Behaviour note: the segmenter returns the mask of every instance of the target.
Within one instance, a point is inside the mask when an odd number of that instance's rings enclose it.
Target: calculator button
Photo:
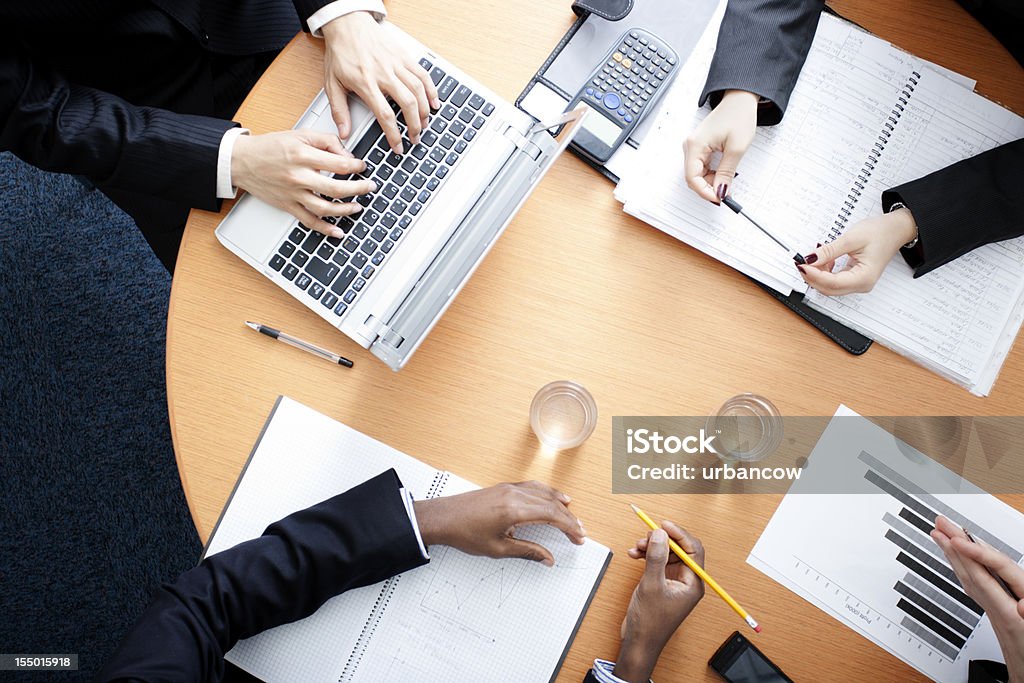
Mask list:
[[[614,52],[616,53],[613,53],[612,58],[615,62],[621,62],[623,58],[623,57],[622,53],[618,52]]]
[[[629,37],[634,39],[634,40],[638,38],[638,34],[634,31],[632,31],[629,33]]]
[[[614,110],[618,108],[621,104],[621,98],[617,94],[613,93],[607,93],[603,98],[603,103],[606,108],[610,110]]]
[[[646,38],[641,37],[639,40],[640,44],[646,46],[650,43],[649,42]]]
[[[596,91],[592,88],[587,88],[585,92],[586,92],[586,95],[591,96],[593,96],[595,92]]]
[[[617,112],[620,116],[625,116],[626,112],[624,108],[620,108]]]
[[[627,123],[631,123],[633,121],[633,117],[630,115],[625,115],[624,117],[624,121]]]
[[[628,58],[624,58],[621,63],[624,68],[628,69],[632,66],[632,62],[633,61]]]

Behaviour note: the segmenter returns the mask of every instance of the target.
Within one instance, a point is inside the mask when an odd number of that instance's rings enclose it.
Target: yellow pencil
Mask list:
[[[757,632],[761,632],[761,628],[755,620],[695,561],[673,540],[668,539],[670,549],[740,616]],[[660,528],[648,515],[631,503],[630,506],[640,519],[653,530]]]

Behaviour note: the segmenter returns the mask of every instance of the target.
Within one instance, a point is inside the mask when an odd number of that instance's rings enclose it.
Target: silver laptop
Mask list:
[[[542,123],[510,104],[394,26],[385,24],[420,60],[437,87],[442,104],[421,136],[421,141],[401,155],[392,154],[378,123],[361,101],[350,100],[354,131],[345,146],[367,163],[367,171],[359,176],[379,181],[378,193],[345,200],[359,201],[364,211],[349,218],[329,219],[344,230],[344,238],[328,238],[302,225],[293,217],[249,195],[243,196],[215,230],[220,243],[395,370],[404,366],[579,127],[584,111],[568,112],[556,121]],[[322,90],[295,126],[337,133],[326,96]],[[550,130],[561,128],[556,138]],[[398,125],[406,133],[402,117]]]

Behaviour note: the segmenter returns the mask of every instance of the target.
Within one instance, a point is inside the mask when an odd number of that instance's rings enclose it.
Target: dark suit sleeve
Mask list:
[[[154,196],[208,210],[217,208],[216,175],[219,144],[224,132],[238,124],[209,117],[179,114],[156,108],[134,106],[112,94],[71,83],[17,46],[0,47],[0,150],[9,150],[28,163],[44,170],[86,176],[98,186]]]
[[[908,264],[915,269],[914,277],[919,277],[980,246],[1024,234],[1024,220],[1022,214],[1021,188],[1024,183],[1024,138],[993,149],[882,193],[882,202],[887,212],[895,202],[901,202],[911,211],[918,228],[919,241],[915,247],[901,251]]]
[[[584,679],[583,683],[598,683],[596,678],[593,672],[593,669],[587,671],[587,673]]]
[[[154,680],[217,681],[224,673],[224,654],[239,640],[310,615],[330,598],[352,588],[371,584],[426,563],[399,492],[400,482],[392,469],[340,495],[274,523],[260,537],[207,558],[172,584],[162,587],[96,681],[150,681]]]
[[[730,0],[723,18],[714,57],[699,105],[703,106],[708,100],[715,107],[726,90],[734,89],[750,91],[770,101],[758,110],[758,125],[774,125],[781,121],[811,45],[824,4],[823,0]]]

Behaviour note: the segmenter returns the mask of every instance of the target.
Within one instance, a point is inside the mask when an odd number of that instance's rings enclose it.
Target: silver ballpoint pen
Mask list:
[[[305,341],[291,336],[280,331],[255,322],[246,321],[246,325],[255,331],[339,365],[350,368],[354,366],[353,361]]]
[[[777,244],[788,252],[795,263],[801,265],[806,263],[804,257],[798,252],[787,245],[765,228],[758,223],[748,214],[743,209],[741,205],[730,196],[727,196],[722,199],[722,203],[736,213],[742,216],[746,219]]]

